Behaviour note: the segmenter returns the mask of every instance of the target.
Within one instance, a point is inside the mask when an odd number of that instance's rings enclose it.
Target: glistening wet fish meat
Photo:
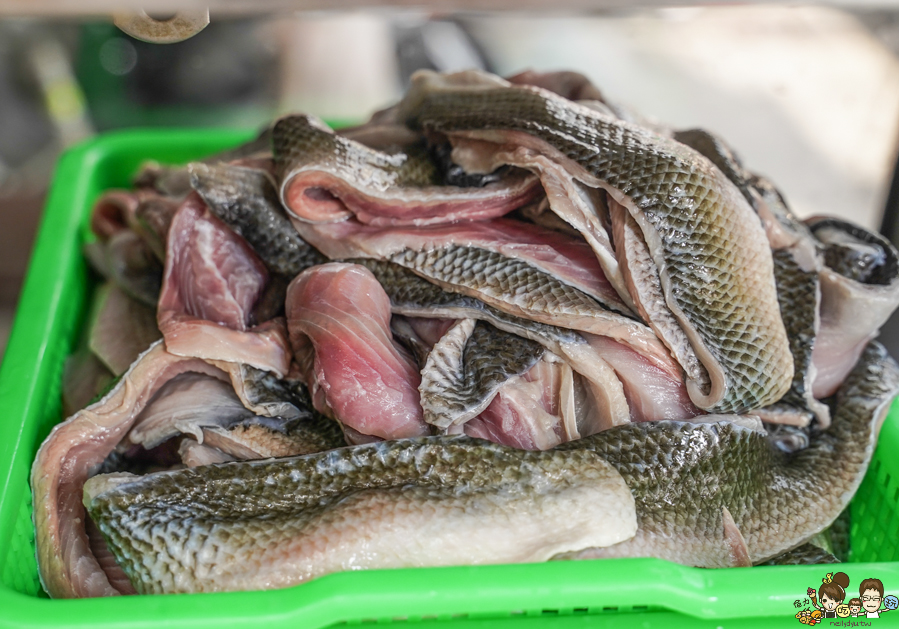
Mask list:
[[[478,84],[420,71],[400,107],[400,117],[414,128],[490,141],[500,145],[514,143],[563,164],[571,177],[593,187],[603,188],[629,211],[640,227],[658,269],[669,307],[684,329],[709,374],[712,388],[705,390],[696,381],[689,381],[691,398],[700,408],[722,412],[747,410],[776,401],[787,391],[793,371],[786,333],[779,316],[770,249],[758,219],[738,189],[707,159],[685,146],[565,100],[555,94],[530,86],[514,86],[495,78]]]
[[[157,312],[159,328],[171,353],[210,359],[245,363],[285,376],[289,368],[290,351],[283,320],[264,321],[255,326],[253,308],[263,294],[269,273],[252,249],[209,211],[198,196],[189,194],[173,219],[168,242],[164,281]]]
[[[335,134],[321,121],[309,116],[288,116],[278,121],[273,130],[274,155],[280,182],[280,194],[285,207],[299,220],[314,222],[335,222],[354,217],[361,222],[374,225],[423,225],[470,220],[480,220],[501,216],[524,204],[537,195],[539,186],[536,178],[523,171],[512,173],[486,185],[469,187],[447,186],[422,142],[386,153]]]
[[[112,475],[94,477],[86,487],[85,503],[139,593],[216,591],[286,587],[333,571],[351,569],[541,561],[567,549],[615,543],[632,535],[636,525],[631,494],[616,471],[593,453],[527,452],[472,439],[438,437],[376,443],[305,457],[255,463],[224,464],[150,476]]]
[[[390,330],[390,300],[369,270],[361,266],[341,263],[330,263],[306,270],[292,282],[287,294],[287,316],[291,342],[297,355],[312,352],[308,383],[316,409],[362,434],[382,438],[400,438],[429,434],[424,422],[417,388],[421,378],[414,360],[393,340]]]
[[[589,447],[620,471],[634,494],[640,526],[636,536],[616,546],[582,551],[577,558],[651,556],[695,566],[722,567],[733,565],[732,543],[738,536],[726,528],[724,512],[728,511],[752,563],[764,562],[799,545],[826,528],[844,510],[862,480],[872,457],[880,427],[899,388],[899,367],[880,344],[870,343],[836,394],[833,422],[828,431],[814,433],[807,448],[789,456],[771,446],[763,433],[732,424],[702,424],[651,422],[619,427],[559,448]],[[826,479],[828,491],[820,491],[822,479]]]
[[[541,559],[554,545],[587,548],[585,536],[602,535],[603,543],[583,551],[563,550],[556,556],[657,556],[692,565],[714,567],[765,561],[803,543],[828,525],[842,511],[867,469],[881,422],[899,385],[899,368],[879,345],[871,345],[838,394],[832,433],[820,433],[808,449],[789,458],[773,450],[759,431],[728,422],[694,424],[664,421],[621,426],[538,455],[463,439],[432,438],[393,441],[275,462],[237,463],[148,476],[110,475],[94,477],[85,486],[84,503],[138,592],[186,592],[287,586],[334,570]],[[834,490],[823,496],[812,490],[825,472]],[[628,521],[632,491],[639,526],[634,537]],[[608,477],[605,460],[622,474]],[[237,490],[241,497],[236,506],[229,499]],[[621,477],[630,489],[622,492]]]

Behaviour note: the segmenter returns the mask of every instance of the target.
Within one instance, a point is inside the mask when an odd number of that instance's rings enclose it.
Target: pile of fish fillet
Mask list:
[[[285,116],[247,145],[185,165],[146,164],[130,189],[105,192],[94,207],[86,256],[101,275],[83,340],[66,365],[64,404],[69,418],[55,428],[38,451],[32,474],[37,553],[43,586],[52,597],[265,589],[291,586],[338,570],[651,556],[708,568],[835,560],[822,539],[859,487],[899,381],[899,367],[873,339],[899,301],[899,254],[883,237],[834,217],[798,220],[772,182],[748,170],[725,142],[707,131],[670,129],[615,104],[579,74],[526,72],[506,79],[478,72],[419,72],[402,100],[359,126],[335,131],[308,114]]]

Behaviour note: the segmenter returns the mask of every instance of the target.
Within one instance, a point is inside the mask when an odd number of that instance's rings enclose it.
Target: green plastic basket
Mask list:
[[[0,619],[0,627],[54,627],[223,629],[253,626],[271,629],[405,622],[458,623],[470,627],[515,625],[519,627],[569,626],[648,627],[759,627],[761,623],[796,627],[796,602],[805,607],[805,589],[819,586],[828,566],[706,570],[689,568],[654,559],[607,560],[519,565],[367,571],[333,574],[296,587],[276,591],[217,594],[125,597],[85,600],[50,600],[40,588],[35,560],[28,473],[37,448],[61,414],[61,377],[64,361],[77,340],[93,284],[80,250],[91,205],[104,189],[127,186],[138,165],[146,159],[180,163],[248,140],[250,133],[230,130],[134,130],[103,135],[68,152],[60,160],[0,376]],[[895,406],[884,427],[873,463],[852,505],[851,561],[839,567],[851,577],[850,590],[866,577],[881,578],[888,593],[899,594],[899,458],[889,454],[899,451],[899,406]],[[883,626],[899,625],[899,611],[870,622]]]

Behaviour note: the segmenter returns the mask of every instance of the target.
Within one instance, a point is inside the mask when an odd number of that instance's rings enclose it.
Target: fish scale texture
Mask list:
[[[815,433],[806,449],[789,456],[771,447],[765,435],[730,423],[694,424],[675,422],[650,422],[622,426],[557,448],[589,447],[618,469],[635,495],[639,526],[637,537],[619,545],[591,553],[590,557],[653,556],[690,565],[727,567],[723,538],[722,508],[728,508],[747,545],[754,562],[765,561],[797,545],[824,529],[842,512],[864,476],[876,443],[879,416],[899,389],[899,367],[880,344],[871,343],[836,395],[833,423],[828,431]]]
[[[285,116],[275,124],[273,131],[273,144],[275,163],[279,181],[286,182],[296,173],[304,169],[325,170],[360,186],[378,190],[393,188],[436,186],[443,183],[441,174],[423,145],[405,146],[401,152],[390,153],[374,150],[325,130],[324,124],[307,115]]]
[[[527,372],[544,354],[544,347],[538,343],[498,329],[488,323],[476,322],[469,329],[453,328],[434,347],[429,355],[426,367],[422,372],[422,383],[419,387],[425,422],[444,428],[471,418],[491,401],[501,386],[511,378]]]
[[[794,375],[790,388],[781,401],[803,409],[808,408],[807,397],[811,395],[811,386],[810,369],[816,333],[815,328],[819,304],[817,271],[803,271],[790,250],[774,250],[773,254],[776,282],[783,321],[789,336],[790,347],[794,362]]]
[[[488,321],[494,325],[502,325],[515,330],[520,336],[537,337],[559,342],[572,343],[584,342],[577,332],[514,316],[488,305],[477,298],[447,291],[436,285],[420,277],[404,267],[392,262],[365,258],[347,260],[349,262],[365,266],[373,273],[390,298],[393,309],[413,316],[426,316],[434,311],[447,312],[446,317],[463,318],[472,318]]]
[[[137,478],[95,496],[88,509],[137,589],[142,593],[256,588],[302,581],[319,568],[315,565],[343,552],[340,540],[374,540],[409,521],[438,522],[449,514],[468,515],[470,523],[485,519],[499,521],[532,511],[539,516],[547,500],[571,487],[619,486],[627,504],[630,495],[617,473],[592,452],[528,452],[465,437],[413,439],[378,443],[297,458],[204,467]],[[411,537],[394,550],[397,561],[414,563],[418,549],[444,545],[431,537]],[[390,565],[395,560],[382,554],[366,558],[364,542],[354,561]],[[461,539],[459,547],[447,544],[453,554],[465,549]],[[451,528],[443,533],[450,541],[454,534]]]
[[[510,307],[548,316],[559,315],[588,316],[599,320],[621,322],[631,325],[641,324],[606,309],[587,294],[524,262],[489,250],[459,245],[451,245],[443,248],[421,251],[408,249],[394,254],[391,261],[437,282],[462,289],[471,289],[484,298],[490,298],[498,308]],[[560,318],[560,323],[564,325],[564,318]]]
[[[721,510],[729,509],[755,562],[772,558],[819,532],[839,515],[864,475],[874,449],[879,420],[899,387],[899,368],[878,343],[870,345],[837,394],[831,431],[815,434],[808,449],[790,456],[772,449],[763,434],[731,423],[699,424],[665,421],[623,425],[545,452],[522,451],[465,437],[433,437],[383,442],[290,459],[225,464],[124,479],[100,486],[87,507],[139,591],[191,591],[229,587],[211,579],[232,573],[242,576],[242,588],[259,586],[258,578],[282,585],[294,575],[309,576],[309,566],[343,551],[339,540],[358,539],[374,531],[373,541],[396,525],[423,523],[450,513],[491,513],[502,527],[510,498],[523,498],[515,507],[539,514],[559,487],[603,482],[602,460],[620,473],[635,501],[638,529],[634,538],[598,550],[597,556],[652,556],[708,567],[728,565]],[[364,555],[364,546],[353,559],[357,568],[393,565],[395,556]],[[413,557],[428,544],[427,536],[406,540]],[[444,528],[437,545],[455,533]],[[820,491],[822,477],[827,479],[827,491]],[[90,483],[109,483],[102,476]]]
[[[325,262],[326,258],[303,240],[291,225],[282,207],[275,186],[264,171],[223,164],[210,165],[199,163],[190,164],[191,185],[201,196],[212,212],[248,241],[270,269],[291,279],[307,268]]]
[[[409,108],[407,123],[443,133],[477,130],[527,132],[582,168],[589,183],[603,182],[627,196],[640,211],[636,216],[652,249],[654,241],[645,224],[651,226],[661,248],[657,260],[661,276],[671,282],[666,294],[672,307],[680,310],[726,376],[725,391],[707,410],[719,412],[738,412],[775,402],[787,390],[792,374],[792,361],[776,298],[770,250],[758,220],[738,190],[710,162],[687,147],[640,128],[583,108],[543,91],[530,88],[514,87],[463,91],[423,89]]]

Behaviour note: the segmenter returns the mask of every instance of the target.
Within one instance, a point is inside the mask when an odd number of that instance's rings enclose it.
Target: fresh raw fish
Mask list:
[[[702,568],[827,561],[846,557],[847,506],[871,462],[880,426],[899,387],[899,367],[872,338],[899,302],[899,253],[882,237],[835,218],[799,221],[773,183],[747,169],[722,139],[701,129],[678,131],[649,122],[608,101],[583,74],[525,72],[505,79],[473,71],[447,75],[419,72],[403,100],[358,127],[334,132],[313,116],[287,116],[248,145],[185,166],[144,168],[135,191],[103,195],[91,218],[96,240],[85,251],[108,279],[91,320],[90,346],[120,378],[105,395],[56,427],[39,450],[31,475],[38,561],[45,590],[53,597],[222,591],[286,587],[341,570],[620,557],[655,557]],[[87,348],[87,336],[68,376],[67,403],[88,397],[110,373]],[[138,356],[146,314],[133,299],[155,304],[162,339]]]
[[[708,374],[693,347],[687,334],[668,305],[658,269],[638,224],[625,207],[609,195],[607,203],[617,255],[625,284],[638,312],[668,348],[683,368],[688,379],[706,390],[711,386]]]
[[[617,293],[621,301],[635,312],[636,308],[628,289],[610,236],[604,191],[589,187],[572,177],[565,167],[548,157],[516,145],[507,146],[470,138],[453,136],[453,155],[464,167],[473,172],[488,171],[503,165],[512,165],[538,173],[546,195],[545,202],[529,213],[537,218],[539,224],[545,225],[552,222],[548,215],[553,216],[581,236],[591,248],[607,279]]]
[[[235,459],[241,460],[305,454],[326,450],[345,445],[340,428],[332,421],[312,414],[308,403],[302,407],[307,416],[290,418],[259,416],[245,407],[235,392],[232,384],[203,374],[187,373],[170,380],[156,395],[153,400],[144,410],[118,449],[127,449],[129,444],[140,445],[149,450],[176,436],[191,435],[200,444],[206,444]]]
[[[160,340],[145,351],[102,399],[81,410],[54,428],[39,450],[32,469],[31,481],[35,507],[36,541],[42,583],[49,595],[59,598],[99,596],[128,592],[116,588],[116,575],[105,571],[91,552],[80,498],[83,484],[117,450],[127,449],[129,443],[152,447],[179,433],[189,434],[239,458],[254,453],[256,458],[333,448],[344,444],[339,427],[311,411],[309,399],[300,391],[285,404],[294,410],[292,419],[259,416],[242,406],[235,391],[240,390],[258,403],[257,408],[272,410],[279,407],[271,400],[278,389],[238,364],[173,355]],[[172,399],[159,393],[177,394]]]
[[[581,396],[576,396],[574,374],[570,367],[558,358],[546,353],[534,366],[522,375],[512,377],[500,387],[490,403],[477,417],[464,424],[463,433],[504,445],[526,450],[545,450],[592,433],[584,429],[584,422],[578,422],[578,415],[596,412],[596,405],[580,391]],[[591,417],[589,423],[597,423]]]
[[[108,282],[96,290],[94,297],[94,309],[90,319],[89,346],[91,350],[115,376],[119,376],[127,370],[137,357],[162,336],[156,325],[155,311],[129,296],[114,283]]]
[[[442,251],[472,250],[473,254],[492,255],[500,261],[535,270],[551,277],[555,282],[577,289],[607,307],[620,313],[631,314],[606,279],[590,250],[583,240],[541,229],[523,222],[506,219],[489,220],[424,228],[383,228],[364,225],[352,220],[329,224],[305,224],[294,220],[294,225],[303,237],[331,259],[362,257],[393,261],[402,264],[407,257]],[[418,273],[425,274],[428,270],[423,268]]]
[[[430,237],[436,229],[428,229],[419,246],[424,250],[405,249],[389,256],[390,260],[449,290],[478,298],[497,309],[522,318],[558,327],[574,329],[608,336],[629,345],[648,359],[659,364],[670,364],[672,360],[667,349],[647,326],[631,318],[609,310],[585,293],[558,280],[555,275],[543,272],[528,262],[480,247],[453,245],[430,249],[435,243]],[[361,235],[361,248],[354,245],[350,237],[370,228],[345,221],[340,223],[314,226],[315,234],[300,228],[306,239],[320,247],[334,247],[327,254],[334,257],[361,255],[383,261],[389,251],[409,242],[386,230],[372,239]],[[449,228],[438,228],[452,238],[465,235],[464,230],[479,224],[481,231],[488,222],[467,224],[455,230],[455,237]],[[507,239],[512,232],[503,225],[501,238]],[[565,267],[558,256],[553,273]],[[616,299],[614,291],[604,290],[605,298]],[[409,237],[422,237],[420,232],[410,232]],[[495,225],[502,219],[489,222]],[[498,230],[488,227],[492,233]]]
[[[218,377],[227,377],[220,370],[199,359],[178,356],[168,353],[161,342],[157,342],[135,362],[112,390],[98,402],[82,410],[54,428],[39,450],[32,469],[31,483],[34,500],[34,518],[36,523],[36,546],[42,584],[47,592],[55,598],[89,597],[118,594],[90,550],[84,527],[84,513],[81,498],[83,484],[121,441],[154,394],[171,379],[184,372],[196,372]]]
[[[512,377],[524,374],[544,355],[545,348],[538,343],[495,328],[489,324],[471,319],[462,319],[455,324],[433,347],[421,372],[422,376],[419,387],[424,420],[429,424],[445,429],[452,425],[460,425],[480,414],[491,402],[503,384]]]
[[[596,403],[595,423],[589,432],[624,423],[652,419],[687,419],[701,413],[690,401],[684,383],[683,372],[667,352],[648,355],[619,342],[593,334],[579,333],[513,316],[498,310],[475,298],[447,292],[392,263],[360,259],[355,261],[371,270],[389,295],[393,312],[418,317],[469,318],[485,321],[500,329],[537,342],[567,362],[587,382]]]
[[[290,223],[282,207],[270,174],[262,170],[226,164],[209,165],[201,163],[193,163],[188,166],[192,186],[200,195],[213,213],[247,241],[272,272],[279,273],[291,279],[310,266],[325,262],[326,258],[301,239]]]
[[[354,217],[362,223],[377,225],[423,225],[486,219],[501,216],[519,207],[538,194],[540,188],[536,178],[522,171],[509,174],[498,181],[470,187],[448,186],[422,142],[386,153],[336,134],[315,117],[302,115],[283,118],[276,123],[273,131],[274,153],[280,183],[280,194],[285,207],[299,220],[315,222],[335,222]]]
[[[358,265],[331,263],[312,268],[302,273],[291,283],[287,296],[287,316],[291,342],[297,354],[303,354],[310,343],[314,353],[308,373],[313,402],[318,410],[361,434],[394,439],[428,434],[428,427],[423,420],[418,389],[420,377],[416,363],[393,339],[390,330],[390,300],[370,271]]]
[[[812,361],[816,371],[813,389],[816,397],[823,398],[833,393],[839,386],[869,341],[876,336],[879,330],[899,304],[899,253],[885,238],[845,221],[827,218],[811,218],[808,222],[814,234],[825,246],[825,267],[820,273],[821,291],[821,326],[812,356]]]
[[[399,116],[413,128],[488,141],[501,145],[516,144],[563,164],[570,175],[588,186],[601,188],[623,205],[638,223],[660,274],[669,308],[680,323],[709,374],[711,389],[704,390],[699,382],[687,381],[692,401],[700,408],[723,412],[747,410],[777,401],[787,390],[794,371],[786,333],[780,320],[769,245],[757,217],[738,189],[706,158],[681,144],[571,102],[534,86],[513,86],[495,77],[478,82],[469,75],[442,77],[433,73],[419,72],[399,109]]]
[[[265,321],[252,328],[251,314],[262,293],[269,276],[265,267],[248,245],[208,211],[198,196],[189,195],[173,220],[169,237],[163,288],[157,310],[158,323],[168,350],[175,354],[244,363],[285,376],[289,368],[290,350],[283,322],[278,320]]]
[[[553,544],[585,548],[557,552],[557,557],[656,556],[698,566],[748,565],[771,559],[815,536],[841,512],[867,469],[880,425],[899,384],[899,368],[880,346],[871,346],[839,392],[831,433],[818,433],[809,448],[790,457],[775,452],[758,430],[733,423],[648,422],[623,426],[537,454],[463,438],[431,438],[391,441],[274,462],[237,463],[136,477],[124,474],[97,476],[85,486],[84,502],[138,592],[214,591],[287,586],[334,570],[541,559]],[[606,460],[619,471],[629,489],[618,495],[617,478],[593,477]],[[627,514],[631,492],[635,501],[638,529],[633,537]],[[825,472],[835,492],[812,492]],[[590,548],[583,535],[603,534],[603,543]],[[593,476],[572,496],[578,474]],[[236,507],[229,498],[239,483],[241,499]],[[494,532],[494,513],[503,512],[502,525]],[[564,452],[558,468],[550,462]],[[228,552],[208,552],[208,545]]]
[[[567,556],[583,558],[653,556],[693,566],[720,567],[735,565],[734,545],[740,546],[753,564],[766,561],[802,544],[827,527],[844,510],[864,477],[875,447],[879,430],[899,387],[899,367],[878,343],[870,343],[836,394],[833,420],[829,430],[813,432],[808,448],[788,455],[770,445],[764,433],[731,423],[695,424],[672,422],[646,422],[622,426],[570,444],[563,444],[560,449],[588,447],[613,465],[622,474],[635,496],[639,523],[638,534],[623,543]],[[822,477],[827,479],[828,491],[819,491]]]
[[[86,488],[85,503],[138,592],[214,591],[286,587],[335,570],[540,561],[567,549],[610,544],[628,537],[636,527],[631,495],[618,474],[593,453],[526,452],[464,437],[433,437],[376,443],[304,457],[265,462],[216,465],[142,477],[110,475],[94,477]],[[138,538],[150,542],[141,553],[128,553]],[[175,520],[183,524],[173,533]]]
[[[680,420],[687,420],[703,414],[691,401],[681,372],[654,363],[626,345],[609,338],[585,333],[585,338],[593,351],[609,365],[623,385],[623,391],[627,400],[631,421]]]
[[[814,397],[812,384],[816,376],[816,368],[812,361],[812,354],[820,324],[819,316],[821,297],[819,275],[823,267],[823,259],[818,250],[818,244],[808,227],[792,213],[780,192],[767,180],[746,170],[737,155],[722,139],[702,129],[692,129],[673,133],[674,138],[700,152],[714,163],[741,191],[761,219],[772,251],[775,281],[781,315],[789,340],[790,349],[794,364],[794,373],[790,388],[778,402],[756,410],[767,422],[806,427],[813,416],[822,429],[830,425],[830,409]]]

